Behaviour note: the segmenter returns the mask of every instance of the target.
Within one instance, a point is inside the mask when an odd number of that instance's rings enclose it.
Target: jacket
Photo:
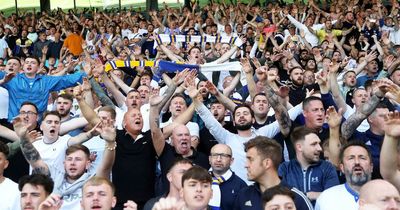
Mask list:
[[[262,206],[262,198],[261,200],[262,193],[258,184],[256,182],[256,184],[246,187],[240,191],[238,195],[233,209],[236,210],[257,210],[264,209]],[[294,193],[295,197],[294,202],[297,210],[313,210],[313,207],[309,200],[302,192],[295,188],[288,188]],[[281,182],[280,186],[281,185],[286,186]]]
[[[82,78],[87,74],[82,72],[78,72],[70,75],[60,76],[55,76],[41,75],[37,74],[34,79],[27,78],[25,74],[21,73],[16,75],[15,77],[5,84],[3,85],[9,92],[9,104],[8,121],[10,121],[19,114],[19,110],[22,103],[28,101],[33,103],[37,106],[39,114],[42,114],[47,108],[48,100],[50,92],[54,91],[58,91],[63,89],[77,85],[77,81],[82,83]],[[5,74],[4,72],[0,72],[0,78],[4,78]]]
[[[321,192],[331,187],[339,184],[339,182],[335,167],[328,161],[322,160],[314,164],[309,166],[306,170],[303,170],[300,164],[296,159],[292,159],[292,160],[282,163],[279,167],[278,173],[281,178],[283,182],[287,183],[288,186],[294,187],[305,193],[312,191],[315,192]]]

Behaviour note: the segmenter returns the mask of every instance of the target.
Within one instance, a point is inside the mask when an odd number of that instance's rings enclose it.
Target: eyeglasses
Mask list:
[[[231,155],[230,154],[220,153],[212,153],[209,155],[213,158],[219,158],[217,157],[224,158],[231,158]]]
[[[30,111],[20,111],[19,114],[22,115],[27,115],[32,116],[37,115],[37,113]]]

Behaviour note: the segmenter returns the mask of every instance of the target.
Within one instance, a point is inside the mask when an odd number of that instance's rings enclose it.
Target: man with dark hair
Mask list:
[[[61,90],[70,87],[75,86],[78,82],[82,82],[82,78],[87,75],[83,72],[78,72],[70,75],[62,76],[57,76],[39,75],[38,73],[40,65],[40,61],[35,57],[26,57],[23,69],[24,73],[18,73],[9,81],[3,85],[9,92],[9,106],[8,121],[11,122],[14,117],[18,115],[18,109],[22,103],[28,100],[37,105],[39,112],[39,117],[47,108],[48,100],[50,92],[55,91]],[[4,78],[5,74],[4,72],[0,72],[0,78]]]
[[[0,125],[0,137],[5,139],[1,139],[0,141],[7,143],[9,147],[9,162],[8,169],[5,173],[7,177],[8,177],[16,182],[23,176],[29,173],[29,165],[24,158],[19,146],[19,138],[17,134],[12,130],[4,126]],[[28,126],[28,130],[35,130],[39,131],[38,122],[38,110],[35,104],[28,101],[24,101],[19,110],[19,114],[22,119],[22,123],[27,126]]]
[[[193,166],[193,162],[188,159],[184,158],[177,158],[172,165],[168,171],[167,176],[167,177],[169,184],[169,192],[166,193],[160,196],[153,198],[148,201],[147,202],[144,207],[143,210],[152,210],[152,209],[156,202],[163,198],[174,198],[179,201],[181,198],[180,192],[182,188],[182,184],[181,182],[183,174]]]
[[[74,137],[68,135],[60,136],[59,133],[60,133],[61,117],[57,111],[46,111],[43,115],[43,120],[40,126],[40,130],[42,131],[43,135],[40,140],[36,141],[32,143],[35,148],[39,153],[41,157],[46,164],[53,165],[62,165],[65,156],[64,152],[69,146],[74,145],[81,144],[87,141],[96,135],[96,128],[90,130],[90,131],[82,133]]]
[[[380,154],[385,133],[384,122],[385,116],[389,113],[389,109],[386,103],[382,102],[378,102],[374,105],[372,104],[377,98],[376,96],[372,96],[368,102],[361,106],[367,106],[368,110],[361,107],[342,124],[342,136],[345,138],[358,139],[364,142],[368,147],[371,153],[374,167],[373,168],[372,179],[381,178],[380,169]],[[356,130],[356,129],[365,118],[369,125],[369,129],[364,132],[360,132]]]
[[[237,132],[236,131],[231,121],[225,121],[226,111],[226,107],[220,102],[218,101],[214,101],[210,103],[210,111],[213,115],[216,120],[227,130],[233,133]],[[206,127],[203,127],[200,131],[201,135],[200,136],[200,141],[197,150],[209,156],[211,149],[214,145],[218,144],[218,142],[215,138]]]
[[[71,112],[73,100],[73,96],[65,93],[58,95],[56,101],[56,109],[55,109],[59,114],[61,116],[61,120],[62,122],[66,121],[71,118]]]
[[[285,182],[281,182],[277,169],[282,160],[282,149],[279,143],[266,137],[258,136],[245,143],[246,159],[246,167],[249,180],[256,183],[241,190],[237,198],[233,209],[237,210],[248,209],[252,209],[257,210],[262,208],[262,201],[261,196],[264,191],[272,187],[279,185],[285,186]],[[293,187],[291,191],[295,193],[295,201],[296,209],[301,210],[308,210],[312,209],[312,205],[306,196],[299,190]]]
[[[208,209],[208,203],[212,196],[212,187],[211,189],[212,182],[212,178],[210,174],[203,168],[199,166],[194,166],[183,174],[181,182],[182,188],[180,192],[182,199],[181,201],[178,201],[174,198],[170,198],[160,199],[160,201],[154,205],[153,210],[163,210],[170,209],[166,206],[174,207],[177,209],[200,210],[204,210]]]
[[[283,163],[279,166],[279,174],[285,183],[292,187],[295,187],[303,192],[311,201],[315,202],[321,192],[331,187],[340,184],[337,176],[335,167],[329,162],[324,160],[320,160],[320,156],[322,152],[322,149],[320,145],[321,141],[314,131],[306,127],[297,127],[291,134],[291,139],[296,152],[296,158]]]
[[[48,195],[49,196],[52,193],[54,185],[53,180],[49,176],[41,174],[35,174],[31,175],[27,175],[21,178],[18,185],[19,189],[21,192],[21,196],[20,203],[21,209],[27,209],[38,210],[40,203],[44,201]]]
[[[114,162],[116,145],[115,139],[116,137],[116,132],[113,124],[105,122],[103,122],[96,127],[96,132],[107,142],[102,161],[97,168],[91,167],[90,154],[89,149],[82,145],[73,145],[68,147],[65,151],[65,155],[64,168],[60,168],[60,165],[54,164],[46,164],[41,157],[39,153],[31,143],[34,139],[34,132],[28,132],[27,127],[22,124],[21,120],[18,116],[14,121],[14,127],[16,132],[20,138],[21,142],[21,149],[26,159],[33,168],[33,172],[51,176],[53,178],[55,185],[54,190],[56,194],[62,195],[63,204],[61,208],[67,210],[77,208],[79,207],[79,198],[82,197],[82,191],[81,189],[85,181],[94,176],[109,177]],[[45,118],[45,120],[50,120],[50,118]]]
[[[295,194],[289,189],[286,187],[280,186],[278,185],[276,186],[268,189],[263,193],[262,198],[264,209],[265,210],[271,210],[277,208],[277,207],[281,209],[294,209],[295,205],[294,202],[295,198]]]
[[[339,165],[341,172],[345,174],[346,180],[345,184],[335,186],[323,191],[317,199],[315,209],[320,210],[352,209],[358,209],[358,200],[361,187],[371,179],[372,170],[373,166],[371,154],[366,145],[361,141],[350,141],[341,148],[339,156],[340,164]]]
[[[2,142],[0,142],[0,195],[1,193],[0,200],[0,209],[5,210],[9,210],[20,209],[17,207],[19,207],[18,203],[19,197],[18,187],[16,183],[9,179],[5,177],[4,176],[4,171],[8,166],[9,161],[8,163],[7,157],[9,152],[8,146],[6,145]]]
[[[199,92],[194,86],[188,88],[190,97],[191,97],[198,113],[211,133],[216,139],[220,143],[229,145],[231,148],[233,153],[233,157],[237,160],[233,162],[231,169],[242,179],[247,181],[247,175],[243,169],[245,164],[245,156],[243,148],[243,143],[247,142],[250,139],[260,135],[266,136],[271,138],[278,134],[282,130],[287,130],[290,126],[290,117],[286,108],[279,102],[279,98],[268,84],[265,88],[270,103],[276,113],[279,113],[279,118],[273,123],[264,126],[256,130],[252,128],[254,121],[254,113],[249,105],[240,105],[235,107],[233,113],[233,119],[234,125],[238,133],[236,134],[230,132],[224,128],[222,126],[215,118],[203,103],[197,99]],[[292,114],[297,116],[297,110],[293,110]]]

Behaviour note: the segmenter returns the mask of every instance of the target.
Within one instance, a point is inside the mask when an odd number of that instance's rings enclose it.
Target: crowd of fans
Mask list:
[[[0,209],[66,209],[154,209],[158,210],[177,209],[258,209],[400,209],[400,161],[399,156],[400,116],[400,4],[395,0],[386,2],[349,0],[295,2],[290,4],[284,2],[256,3],[227,2],[223,0],[200,7],[197,0],[182,8],[170,8],[166,3],[159,11],[109,10],[99,11],[95,9],[21,12],[7,17],[0,14]]]

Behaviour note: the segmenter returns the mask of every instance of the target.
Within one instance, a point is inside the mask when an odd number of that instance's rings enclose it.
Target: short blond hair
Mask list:
[[[104,184],[110,186],[112,190],[113,195],[115,195],[115,187],[111,181],[109,179],[97,176],[94,176],[87,181],[82,188],[82,193],[86,187],[91,186],[98,186]]]

